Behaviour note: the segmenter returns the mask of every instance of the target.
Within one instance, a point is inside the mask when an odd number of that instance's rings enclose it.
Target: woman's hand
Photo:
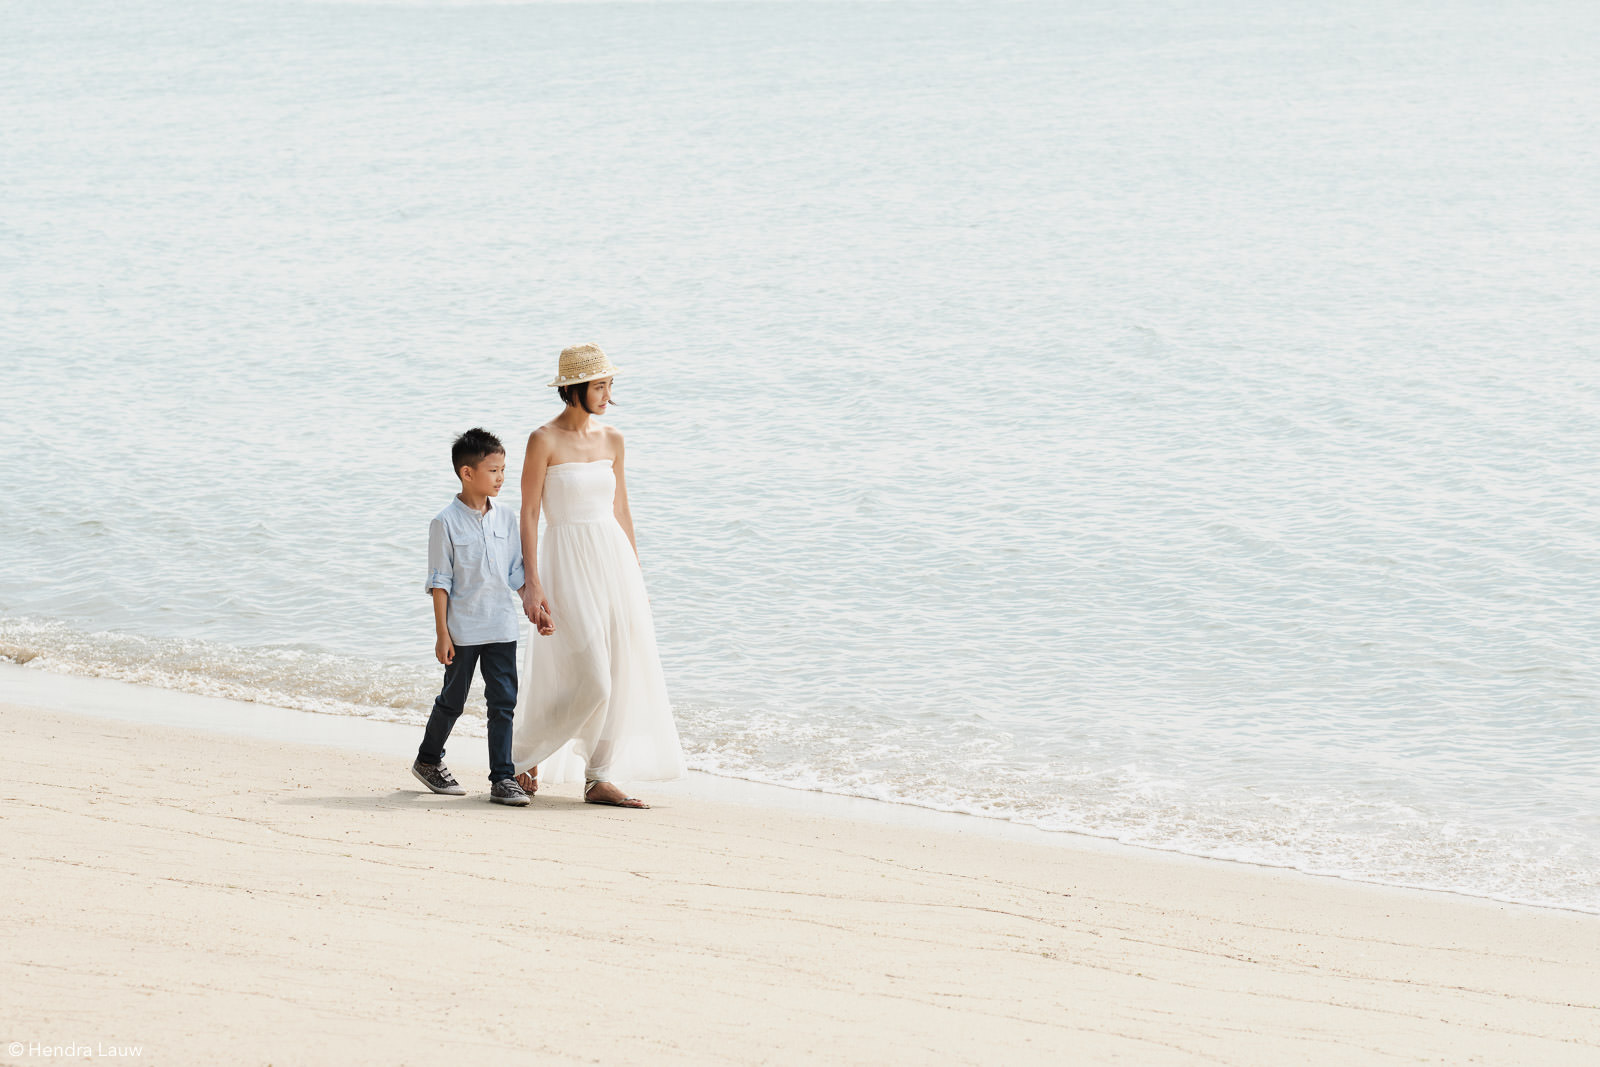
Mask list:
[[[542,588],[536,583],[527,583],[522,590],[522,602],[525,613],[539,634],[546,636],[553,634],[554,630],[550,607]]]

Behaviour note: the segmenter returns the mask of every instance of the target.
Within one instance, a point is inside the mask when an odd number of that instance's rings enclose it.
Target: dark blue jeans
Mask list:
[[[442,691],[434,703],[417,758],[421,763],[436,764],[442,762],[447,739],[466,702],[475,666],[479,668],[484,681],[487,712],[490,782],[513,777],[512,746],[512,726],[517,697],[516,641],[470,646],[456,645],[453,662],[446,666]]]

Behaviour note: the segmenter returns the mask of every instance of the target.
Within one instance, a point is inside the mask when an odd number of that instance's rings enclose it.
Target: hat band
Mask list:
[[[557,387],[572,384],[577,384],[602,378],[613,377],[618,373],[618,369],[612,365],[595,370],[568,374],[560,374],[548,384],[552,387]]]

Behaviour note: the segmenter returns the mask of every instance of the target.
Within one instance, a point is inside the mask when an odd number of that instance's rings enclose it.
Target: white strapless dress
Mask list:
[[[615,477],[610,459],[586,463],[563,463],[548,467],[542,499],[546,525],[538,544],[539,578],[550,603],[554,635],[531,634],[514,722],[513,757],[517,774],[538,766],[541,784],[583,780],[658,781],[682,777],[685,768],[679,738],[670,710],[643,579],[628,538],[614,516]]]

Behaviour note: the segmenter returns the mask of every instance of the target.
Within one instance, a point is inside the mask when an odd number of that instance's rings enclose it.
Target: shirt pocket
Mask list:
[[[509,532],[503,529],[492,529],[488,538],[489,548],[491,555],[489,562],[493,565],[497,574],[504,575],[508,572],[511,544]]]
[[[486,549],[484,536],[476,532],[452,532],[451,539],[455,570],[476,571],[484,566]]]

